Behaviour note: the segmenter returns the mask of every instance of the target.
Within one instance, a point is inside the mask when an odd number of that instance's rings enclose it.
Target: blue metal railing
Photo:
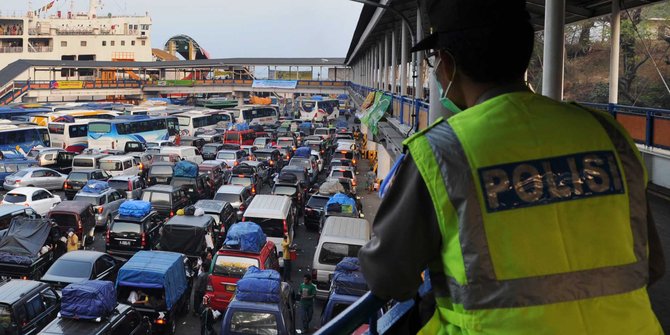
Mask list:
[[[383,90],[383,94],[392,98],[393,103],[392,108],[389,112],[392,116],[397,118],[401,124],[409,123],[414,125],[415,130],[428,126],[429,114],[429,104],[425,101],[401,95],[397,95]],[[370,93],[380,91],[380,90],[357,84],[352,82],[348,85],[353,91],[365,98]],[[406,122],[406,116],[409,116],[408,120]],[[396,110],[396,105],[399,107]]]

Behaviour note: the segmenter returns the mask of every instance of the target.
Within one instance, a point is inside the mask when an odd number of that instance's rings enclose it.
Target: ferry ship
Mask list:
[[[57,11],[47,17],[40,17],[33,11],[29,11],[23,16],[10,16],[0,15],[0,70],[15,61],[22,59],[41,60],[85,60],[108,61],[152,61],[151,36],[152,21],[148,14],[144,16],[114,16],[110,13],[100,17],[97,12],[102,5],[102,0],[89,0],[89,12]],[[59,72],[56,79],[70,76],[69,74]],[[82,77],[88,75],[79,71],[78,75]]]

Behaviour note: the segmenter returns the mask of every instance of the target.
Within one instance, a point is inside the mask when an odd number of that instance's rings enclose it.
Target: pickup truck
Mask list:
[[[60,236],[56,227],[49,219],[37,218],[17,217],[12,220],[6,236],[0,240],[0,277],[4,279],[9,278],[15,278],[39,280],[57,258],[64,253],[66,245],[58,240]]]

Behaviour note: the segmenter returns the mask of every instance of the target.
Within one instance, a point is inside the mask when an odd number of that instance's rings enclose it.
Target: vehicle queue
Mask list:
[[[223,314],[222,334],[249,327],[259,327],[285,334],[295,333],[297,326],[293,291],[284,281],[294,255],[296,227],[302,224],[321,235],[310,272],[318,290],[317,298],[328,299],[335,267],[346,257],[355,257],[359,248],[370,238],[371,226],[364,218],[355,189],[359,144],[347,123],[330,124],[280,118],[266,107],[262,109],[263,124],[231,124],[220,121],[236,120],[233,113],[228,118],[211,111],[162,112],[158,115],[125,116],[83,122],[57,119],[59,125],[70,122],[87,125],[88,146],[34,147],[14,172],[4,177],[3,188],[7,190],[0,207],[0,278],[0,295],[8,289],[33,294],[44,308],[25,315],[33,303],[18,295],[14,302],[0,301],[0,326],[8,334],[40,333],[49,334],[71,334],[66,328],[54,324],[75,322],[57,313],[59,308],[71,310],[94,308],[96,303],[81,305],[86,291],[109,288],[94,281],[112,281],[115,316],[94,315],[98,325],[87,325],[87,333],[135,334],[148,333],[174,334],[178,318],[190,311],[200,312],[200,295],[211,308]],[[261,292],[245,274],[250,267],[256,271],[277,271],[268,277],[279,280],[279,291]],[[105,252],[90,250],[98,230],[104,232]],[[272,323],[258,317],[277,311]],[[153,280],[159,276],[172,278],[169,283]],[[250,238],[259,241],[253,248],[246,244]],[[160,263],[149,271],[143,264]],[[248,107],[241,115],[256,115]],[[340,303],[331,317],[344,309]],[[179,129],[188,122],[188,134]],[[64,199],[52,192],[63,190]],[[130,323],[118,327],[121,319]],[[239,311],[232,310],[230,306],[241,306]],[[189,302],[192,290],[196,298]]]

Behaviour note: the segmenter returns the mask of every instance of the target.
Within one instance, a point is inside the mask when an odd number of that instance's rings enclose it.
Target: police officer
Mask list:
[[[646,287],[662,275],[664,263],[653,221],[648,210],[646,195],[647,175],[639,152],[627,132],[610,115],[543,97],[528,90],[523,79],[533,49],[534,35],[523,0],[425,0],[422,5],[429,17],[434,33],[415,45],[412,51],[435,50],[434,66],[441,94],[441,103],[455,115],[442,119],[404,142],[406,153],[375,219],[373,238],[359,253],[362,271],[373,293],[379,298],[403,300],[414,297],[421,282],[420,272],[428,267],[437,307],[420,332],[427,334],[634,334],[662,334],[661,328],[651,308]]]

